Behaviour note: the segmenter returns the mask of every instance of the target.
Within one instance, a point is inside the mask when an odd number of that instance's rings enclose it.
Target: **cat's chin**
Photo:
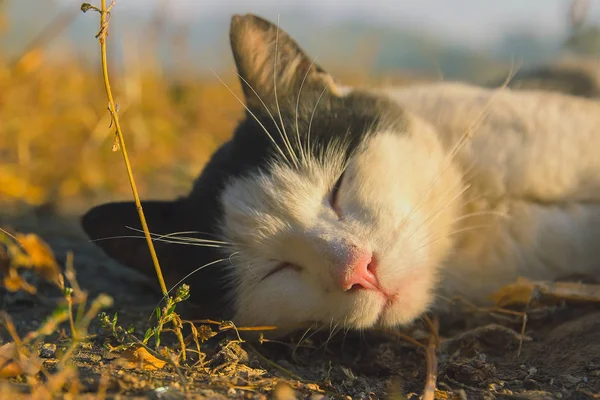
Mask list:
[[[399,281],[395,287],[400,289],[393,292],[373,291],[365,291],[344,294],[344,297],[339,297],[324,304],[322,308],[329,308],[330,318],[323,314],[317,319],[293,322],[289,320],[278,325],[272,320],[244,324],[250,326],[262,325],[267,326],[272,326],[276,329],[263,332],[265,337],[281,337],[297,331],[308,330],[335,330],[339,329],[361,331],[372,329],[395,328],[407,325],[428,311],[432,301],[431,289],[433,280],[428,278],[424,275],[416,278],[410,275]],[[349,311],[345,314],[339,312],[340,307]],[[352,300],[343,298],[347,295],[352,296]],[[354,303],[349,308],[347,302]],[[318,314],[320,310],[315,310],[314,314]],[[284,307],[282,302],[279,307]]]
[[[294,326],[280,327],[272,327],[273,329],[250,331],[245,332],[243,337],[252,340],[260,340],[261,337],[267,339],[276,339],[300,332],[329,331],[334,332],[339,329],[344,330],[360,331],[382,329],[398,328],[409,324],[419,317],[426,310],[416,311],[410,314],[403,310],[396,310],[397,304],[387,301],[383,301],[379,310],[373,310],[358,317],[354,316],[355,322],[345,325],[340,321],[307,321]]]

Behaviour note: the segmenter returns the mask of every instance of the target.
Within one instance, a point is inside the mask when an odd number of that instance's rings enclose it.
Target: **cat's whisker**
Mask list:
[[[343,329],[343,324],[346,322],[341,322],[343,323],[338,323],[334,328],[333,335],[332,333],[331,340],[333,340]]]
[[[463,232],[463,229],[469,230],[469,226],[462,228],[450,232],[446,232],[444,228],[447,228],[452,226],[455,224],[451,223],[438,227],[440,228],[430,233],[421,239],[421,242],[426,242],[430,243],[429,240],[437,235],[440,235],[440,239],[446,238],[451,236],[453,232]],[[482,224],[478,225],[470,225],[480,228],[485,225]],[[485,224],[486,227],[492,227],[494,224]],[[421,249],[422,247],[417,248]]]
[[[330,320],[329,329],[329,339],[327,341],[330,339],[334,328],[334,319],[333,316]],[[335,325],[336,327],[337,325],[337,324]]]
[[[444,163],[441,165],[444,165],[443,169],[438,173],[436,175],[429,183],[409,213],[403,218],[402,223],[403,224],[411,218],[414,214],[414,213],[418,211],[423,204],[429,193],[433,188],[439,179],[450,169],[451,165],[451,161],[452,157],[447,158],[448,161],[444,160]]]
[[[295,160],[296,155],[291,147],[285,139],[286,135],[285,131],[282,131],[269,108],[261,97],[255,89],[248,83],[246,79],[242,77],[237,71],[236,74],[240,79],[254,94],[260,102],[263,107],[269,116],[279,134],[290,157]],[[282,124],[282,128],[285,129],[283,123]],[[286,159],[289,165],[289,161],[286,157]]]
[[[164,235],[162,235],[166,237],[169,236],[177,237],[180,235],[198,234],[203,235],[217,237],[219,237],[219,235],[205,232],[195,231],[175,231],[177,232],[172,232]],[[135,230],[140,231],[139,229],[133,228],[129,228]],[[205,240],[215,240],[216,242],[216,239],[202,239]],[[198,238],[201,239],[203,238]],[[222,242],[225,243],[227,242]]]
[[[312,338],[317,334],[323,330],[323,325],[319,325],[321,324],[315,322],[313,325],[314,329],[311,334],[307,336],[304,340],[305,341],[306,341]]]
[[[465,214],[453,220],[452,224],[462,221],[469,218],[479,217],[486,216],[493,216],[503,218],[509,218],[509,215],[507,213],[496,211],[476,211],[478,212],[474,212],[466,214]]]
[[[167,292],[155,306],[154,309],[155,309],[159,306],[161,302],[165,301],[169,295],[173,290],[177,288],[186,280],[194,274],[200,271],[201,270],[211,266],[216,265],[221,262],[228,260],[228,258],[223,258],[225,259],[220,259],[207,263],[202,266],[195,269],[180,280],[167,291]]]
[[[228,245],[215,244],[211,243],[192,243],[183,241],[171,240],[162,239],[158,237],[153,237],[152,240],[156,242],[160,242],[167,243],[185,245],[191,246],[206,247],[221,248],[228,247]],[[91,242],[98,242],[107,240],[120,239],[145,239],[145,236],[123,235],[119,236],[114,236],[102,238],[91,240]]]
[[[441,171],[437,173],[433,179],[429,183],[412,209],[403,220],[405,223],[413,214],[419,210],[426,198],[429,193],[433,188],[438,181],[449,170],[452,165],[452,161],[454,160],[455,154],[451,153],[445,157],[442,163]],[[474,164],[472,164],[470,168],[472,168]]]
[[[492,91],[492,93],[489,98],[482,110],[469,127],[461,137],[450,153],[452,160],[459,153],[462,148],[473,136],[475,132],[483,122],[489,111],[493,103],[496,99],[499,94],[502,90],[506,89],[511,79],[515,76],[511,66],[511,70],[507,76],[503,84],[499,87]]]
[[[425,217],[425,218],[412,232],[407,238],[408,240],[426,224],[435,221],[442,213],[444,211],[454,204],[454,202],[461,198],[464,193],[469,189],[469,186],[465,186],[448,201],[444,203],[440,209],[435,209]],[[444,199],[447,194],[455,189],[455,187],[451,187],[448,191],[441,196],[440,195],[440,199]],[[459,182],[460,185],[463,182]]]
[[[342,348],[344,348],[346,342],[347,336],[351,328],[351,327],[347,322],[347,317],[345,317],[342,325],[343,329]]]
[[[450,223],[439,226],[437,230],[433,232],[431,232],[426,236],[421,239],[421,242],[426,242],[433,237],[441,233],[441,239],[448,237],[458,232],[458,233],[470,230],[469,226],[452,231],[449,233],[445,232],[445,228],[449,227],[454,226],[457,221],[463,220],[469,217],[476,217],[485,215],[496,216],[503,218],[508,217],[504,214],[489,212],[483,212],[481,213],[473,213],[473,215],[469,215],[461,217],[456,219]],[[484,226],[489,227],[495,226],[492,224],[479,225],[470,225],[476,227],[478,229]],[[422,246],[416,250],[423,248]]]
[[[313,324],[305,331],[301,337],[298,342],[294,347],[294,348],[292,352],[292,357],[294,360],[297,351],[301,345],[304,340],[307,339],[307,336],[312,329],[316,327],[316,324]]]
[[[210,240],[198,238],[183,236],[172,236],[168,235],[170,236],[165,236],[161,238],[167,238],[172,240],[176,240],[181,242],[192,243],[198,243],[213,244],[227,246],[233,245],[230,243],[220,241]]]
[[[405,224],[408,220],[420,207],[419,203],[426,199],[426,193],[433,187],[434,181],[432,181],[426,189],[424,194],[422,195],[417,203],[417,206],[414,206],[408,214],[402,220],[401,225]],[[456,187],[465,183],[461,180],[459,180],[444,193],[443,195],[439,196],[439,199],[444,200],[446,195],[450,192],[456,189]],[[429,221],[430,213],[417,229],[409,237],[409,238],[420,229],[423,225]],[[469,173],[473,170],[475,166],[473,161],[463,174],[463,176]],[[459,194],[461,196],[468,191],[471,186],[468,184],[466,184]],[[474,201],[476,199],[470,199],[461,204],[461,206],[467,205],[469,201]],[[447,169],[446,167],[443,172],[437,176],[441,177]],[[443,207],[441,211],[447,209],[447,207]],[[437,201],[434,205],[434,210],[437,203]],[[431,212],[436,214],[436,210]],[[448,203],[447,206],[451,205],[451,203]],[[452,201],[456,201],[456,197]],[[479,198],[484,196],[478,196]],[[423,205],[424,203],[420,204]]]
[[[206,243],[198,243],[182,241],[173,240],[169,240],[157,238],[152,240],[164,243],[183,245],[186,246],[191,246],[209,248],[226,248],[230,247],[229,245],[225,245]]]
[[[474,133],[483,122],[493,102],[501,91],[506,88],[514,75],[509,72],[507,78],[501,86],[492,92],[488,101],[479,115],[475,119],[475,120],[460,137],[456,144],[455,144],[446,157],[442,165],[444,165],[443,170],[435,176],[426,188],[417,203],[413,209],[420,207],[420,204],[432,189],[437,182],[449,169],[456,157],[462,149],[472,138]],[[407,215],[406,220],[410,218],[412,211]]]
[[[259,119],[250,109],[216,73],[213,69],[212,72],[217,78],[227,89],[234,97],[245,109],[259,125],[267,135],[279,153],[288,164],[291,162],[281,148],[274,139],[268,130],[264,125]],[[250,86],[248,87],[254,91],[254,89]]]
[[[301,82],[296,101],[295,112],[295,121],[297,141],[302,161],[307,164],[308,162],[306,155],[306,153],[310,153],[308,149],[305,151],[302,145],[301,138],[299,130],[299,106],[301,94],[305,83],[308,76],[316,60],[316,56],[312,61],[305,74]]]
[[[480,225],[475,225],[455,230],[448,233],[445,233],[441,236],[432,240],[427,240],[436,234],[440,232],[439,231],[427,237],[423,245],[413,250],[415,253],[421,249],[439,241],[458,234],[474,230],[478,230],[495,226],[492,224],[482,224]]]
[[[311,146],[311,142],[310,142],[312,126],[313,120],[317,110],[318,105],[329,86],[329,83],[327,83],[321,92],[319,96],[316,101],[312,111],[308,126],[307,139],[307,150],[308,154],[310,154]]]
[[[333,325],[333,317],[331,320],[330,327],[330,331],[328,337],[325,341],[321,348],[327,348],[328,345],[331,341],[337,332],[337,329],[339,325],[339,323],[335,323],[337,324]]]
[[[434,233],[427,236],[424,240],[428,240],[427,239],[443,230],[443,228],[454,225],[458,222],[469,218],[473,218],[477,216],[492,215],[504,218],[509,217],[504,213],[493,211],[475,211],[477,212],[468,213],[456,218],[450,223],[439,227],[440,229]],[[443,207],[434,213],[430,213],[426,219],[408,236],[408,240],[409,239],[424,226],[428,221],[431,226],[442,212],[450,206],[452,205],[452,203],[462,196],[462,195],[469,187],[465,187],[458,195],[452,199],[447,203],[445,203]],[[463,206],[473,200],[468,200],[461,205]],[[441,198],[445,198],[445,196],[440,196]],[[418,248],[421,249],[422,247]]]
[[[438,234],[442,231],[447,227],[456,225],[457,222],[463,221],[469,218],[472,218],[486,216],[492,216],[502,218],[510,218],[506,213],[495,211],[478,211],[466,214],[454,219],[451,223],[440,226],[439,229],[434,232],[430,233],[427,237],[423,239],[425,241],[434,236]],[[446,234],[448,237],[454,234],[470,230],[469,226],[450,232]],[[492,224],[488,224],[484,225],[471,225],[479,229],[485,227],[492,227]]]
[[[150,232],[151,237],[164,238],[172,238],[178,240],[182,240],[209,243],[227,245],[231,245],[231,243],[227,242],[210,239],[197,238],[177,236],[180,235],[194,233],[202,233],[195,231],[186,231],[182,232],[174,232],[166,234],[162,234],[162,235]],[[125,227],[129,229],[143,234],[143,231],[139,229],[127,226]]]
[[[174,285],[173,286],[172,288],[168,290],[167,295],[169,294],[175,289],[180,286],[183,282],[196,273],[204,269],[217,264],[224,261],[228,261],[233,254],[235,254],[236,253],[232,253],[229,257],[216,260],[203,265],[195,269],[186,275]]]
[[[229,263],[230,265],[234,265],[234,258],[239,255],[239,252],[235,252],[231,254],[230,254],[228,258]]]
[[[442,212],[452,205],[457,199],[462,197],[462,195],[470,189],[470,185],[467,185],[454,197],[449,201],[444,203],[443,207],[438,210],[431,213],[421,223],[407,238],[410,238],[427,223],[432,225]],[[493,215],[499,217],[506,218],[509,216],[505,213],[491,210],[493,211],[477,211],[465,214],[455,219],[449,224],[442,226],[446,227],[454,225],[459,222],[469,218],[473,218],[477,216]],[[479,198],[483,198],[485,196],[481,195],[476,198],[467,199],[458,207],[463,207],[466,205],[475,201]],[[445,199],[447,194],[456,187],[456,185],[450,189],[440,197],[440,199]]]
[[[274,94],[277,111],[281,125],[283,131],[282,138],[285,144],[289,151],[295,166],[299,169],[299,162],[298,157],[293,150],[291,143],[287,134],[280,107],[278,98],[277,87],[277,64],[278,56],[279,34],[280,30],[279,25],[279,14],[277,20],[277,25],[275,45],[275,53],[273,70],[273,74]]]

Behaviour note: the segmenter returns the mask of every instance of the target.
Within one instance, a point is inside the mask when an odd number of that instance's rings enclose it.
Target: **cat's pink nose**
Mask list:
[[[372,290],[380,290],[378,280],[375,274],[375,260],[371,252],[356,252],[350,259],[340,280],[341,287],[344,291],[365,289]]]

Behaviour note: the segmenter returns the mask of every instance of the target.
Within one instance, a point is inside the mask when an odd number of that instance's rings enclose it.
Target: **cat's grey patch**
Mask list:
[[[584,69],[573,66],[546,65],[519,70],[508,83],[509,88],[521,90],[541,90],[557,92],[588,98],[595,98],[600,97],[600,84],[590,72]],[[499,78],[486,83],[486,87],[498,87],[502,85],[506,78]]]

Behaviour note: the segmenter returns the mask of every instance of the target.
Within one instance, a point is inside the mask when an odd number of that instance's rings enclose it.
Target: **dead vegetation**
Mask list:
[[[106,195],[129,197],[131,182],[112,148],[125,149],[122,139],[114,146],[116,124],[127,132],[132,164],[141,192],[150,197],[155,186],[160,196],[170,196],[183,191],[213,150],[232,131],[242,107],[218,80],[187,76],[185,82],[167,79],[154,69],[126,70],[111,81],[116,94],[106,113],[105,86],[97,70],[73,57],[61,64],[45,62],[44,48],[72,16],[68,14],[51,23],[18,58],[0,67],[0,165],[0,222],[8,221],[27,230],[0,230],[0,266],[5,307],[0,354],[0,397],[46,399],[54,396],[104,398],[117,394],[163,398],[368,398],[419,399],[505,398],[510,399],[551,398],[600,399],[600,314],[596,311],[600,293],[594,284],[519,281],[496,294],[496,308],[482,309],[457,301],[451,314],[440,320],[426,317],[405,330],[367,333],[305,332],[278,341],[246,339],[245,333],[266,331],[270,327],[237,327],[226,321],[187,321],[178,314],[177,307],[186,300],[190,289],[184,285],[153,310],[155,295],[142,292],[143,282],[122,275],[87,244],[80,231],[65,222],[64,209],[77,210]],[[69,250],[58,258],[52,249]],[[98,33],[106,34],[106,20]],[[63,211],[59,217],[53,207]]]
[[[497,293],[505,304],[519,304],[515,309],[473,309],[457,301],[452,313],[439,320],[426,318],[401,331],[337,334],[328,331],[300,333],[280,340],[248,339],[245,334],[264,331],[270,327],[237,327],[226,321],[185,321],[175,313],[174,305],[185,301],[187,287],[183,287],[169,302],[154,310],[149,306],[137,308],[122,299],[119,288],[114,288],[115,303],[111,305],[110,297],[98,293],[87,307],[88,293],[79,287],[72,268],[73,262],[88,276],[90,267],[67,255],[64,266],[57,261],[39,236],[11,232],[2,235],[3,269],[14,268],[19,279],[39,289],[31,298],[46,297],[42,315],[13,306],[13,316],[2,314],[4,343],[0,348],[0,391],[6,395],[26,394],[36,398],[48,398],[50,394],[99,398],[114,394],[203,398],[364,398],[460,399],[465,398],[597,398],[600,370],[600,315],[592,304],[599,300],[594,285],[569,283],[570,293],[580,292],[583,296],[564,298],[558,302],[559,292],[549,290],[541,283],[522,281]],[[119,277],[107,267],[105,287],[118,286]],[[81,238],[70,244],[83,259],[88,251]],[[541,288],[535,296],[523,297],[521,287]],[[521,334],[522,314],[526,311],[528,319],[525,335]],[[169,326],[178,323],[183,334],[180,338]],[[28,318],[41,322],[35,330],[28,327]],[[89,259],[97,265],[104,262],[94,252]],[[24,246],[16,238],[29,237],[29,243]],[[48,269],[49,263],[61,267]],[[59,274],[47,274],[49,269]]]

